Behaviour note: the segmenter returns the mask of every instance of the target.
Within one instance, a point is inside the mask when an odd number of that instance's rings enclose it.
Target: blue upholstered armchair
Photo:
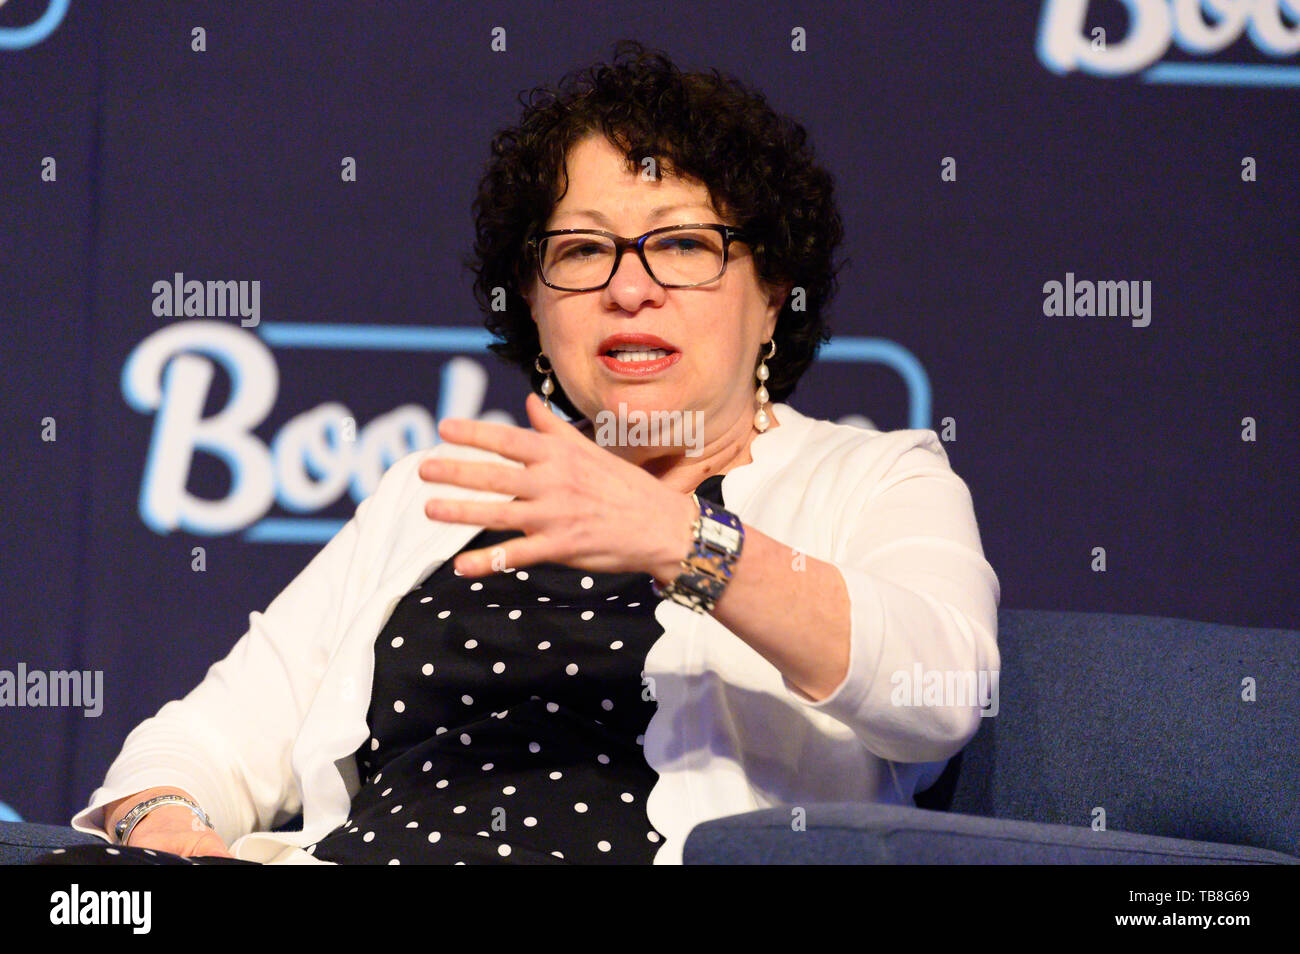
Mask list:
[[[998,622],[1002,666],[997,717],[983,719],[980,731],[933,788],[917,798],[919,808],[855,804],[806,805],[806,830],[793,830],[789,805],[707,822],[692,830],[683,852],[689,863],[1205,863],[1300,864],[1300,631],[1236,627],[1149,616],[1003,609]]]
[[[1002,664],[998,716],[982,720],[981,730],[933,788],[918,797],[918,808],[865,804],[807,804],[803,830],[794,830],[790,805],[702,823],[687,837],[685,863],[1201,863],[1300,864],[1300,632],[1228,626],[1157,617],[1090,613],[1002,610],[999,635]],[[0,863],[22,863],[56,846],[88,840],[67,827],[0,823]]]

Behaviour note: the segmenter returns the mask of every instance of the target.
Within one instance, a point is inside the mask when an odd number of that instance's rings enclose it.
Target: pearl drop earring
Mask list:
[[[548,358],[548,367],[544,369],[540,365],[541,360],[544,356],[544,352],[539,352],[538,356],[535,360],[535,369],[541,374],[546,375],[540,387],[540,391],[543,397],[546,408],[550,410],[550,396],[554,391],[554,384],[551,377],[552,369]]]
[[[756,373],[756,377],[759,383],[756,393],[756,400],[759,406],[754,418],[754,425],[760,433],[766,431],[770,425],[769,417],[764,407],[770,398],[764,383],[769,379],[770,373],[765,362],[776,354],[776,346],[774,340],[769,340],[770,350],[766,355],[761,357]]]

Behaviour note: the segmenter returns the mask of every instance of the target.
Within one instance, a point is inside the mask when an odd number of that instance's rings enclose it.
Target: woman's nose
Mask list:
[[[627,310],[631,310],[631,306],[639,305],[648,298],[659,298],[663,289],[648,271],[634,248],[627,248],[616,263],[615,272],[605,290]]]

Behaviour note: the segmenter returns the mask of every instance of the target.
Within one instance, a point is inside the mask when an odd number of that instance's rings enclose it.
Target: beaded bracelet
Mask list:
[[[663,588],[653,579],[652,590],[658,598],[669,598],[697,612],[707,614],[712,612],[717,601],[732,578],[733,568],[743,549],[744,526],[736,515],[692,493],[692,498],[699,511],[693,523],[693,548],[681,562],[682,572]]]

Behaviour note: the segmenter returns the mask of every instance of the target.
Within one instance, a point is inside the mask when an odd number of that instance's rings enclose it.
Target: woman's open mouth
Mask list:
[[[638,377],[653,374],[668,368],[680,359],[682,353],[670,348],[656,346],[652,343],[640,343],[618,342],[604,349],[598,359],[610,370],[621,375]]]

